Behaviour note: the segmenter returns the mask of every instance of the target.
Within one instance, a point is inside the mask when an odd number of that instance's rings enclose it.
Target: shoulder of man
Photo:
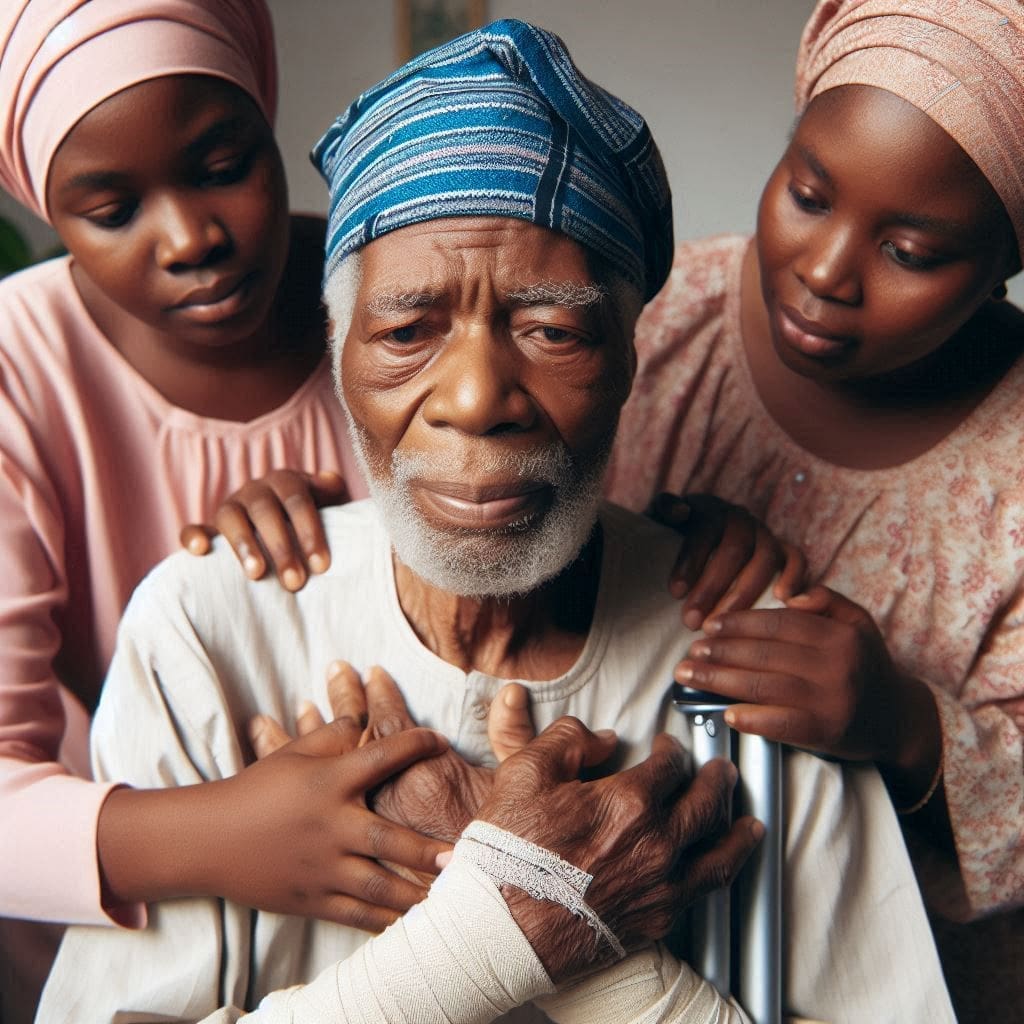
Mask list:
[[[280,608],[295,601],[297,596],[286,590],[272,573],[260,580],[249,580],[228,543],[222,536],[216,536],[209,554],[197,557],[183,550],[172,554],[156,565],[137,586],[127,607],[122,622],[122,629],[151,628],[154,614],[182,614],[200,630],[254,615],[271,614]],[[371,500],[322,509],[321,516],[331,553],[331,565],[326,573],[311,576],[301,594],[315,591],[328,579],[358,582],[371,572],[383,541],[383,529]]]

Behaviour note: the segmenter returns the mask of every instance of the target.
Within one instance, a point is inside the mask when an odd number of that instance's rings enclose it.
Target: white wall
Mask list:
[[[664,156],[674,194],[677,238],[752,229],[759,191],[782,150],[792,119],[792,77],[797,40],[814,0],[488,0],[488,17],[521,17],[562,35],[582,71],[638,108],[647,118]],[[385,76],[395,65],[393,0],[268,0],[275,19],[281,73],[281,100],[276,129],[288,170],[293,208],[308,210],[325,209],[325,187],[308,161],[308,149],[340,111],[361,91]],[[1024,274],[1011,283],[1011,297],[1024,306]],[[10,215],[13,204],[0,193],[0,213]]]
[[[520,17],[560,34],[583,72],[639,109],[647,118],[663,154],[675,195],[677,237],[694,237],[723,230],[748,230],[752,225],[759,191],[782,149],[792,120],[792,71],[799,32],[813,4],[812,0],[623,0],[607,2],[572,0],[489,0],[489,17]],[[323,209],[323,184],[304,156],[309,146],[358,92],[382,78],[395,66],[393,4],[383,0],[269,0],[275,18],[283,80],[278,135],[288,160],[293,206],[306,209]]]

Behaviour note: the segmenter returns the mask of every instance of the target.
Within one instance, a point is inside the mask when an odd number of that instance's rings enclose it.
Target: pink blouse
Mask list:
[[[612,499],[639,510],[659,491],[711,493],[752,510],[779,536],[803,548],[813,577],[863,605],[874,616],[896,661],[933,687],[942,722],[944,780],[960,866],[923,863],[923,884],[934,907],[958,919],[1024,903],[1024,458],[1024,362],[1019,362],[976,411],[939,445],[905,465],[874,471],[841,468],[818,459],[795,444],[767,414],[754,387],[740,337],[740,271],[747,238],[726,237],[679,245],[669,282],[643,313],[636,335],[640,369],[622,419],[607,489]]]
[[[222,499],[246,481],[277,467],[341,470],[359,497],[364,491],[348,442],[344,415],[335,397],[327,358],[285,405],[249,423],[213,420],[173,407],[129,365],[97,329],[80,302],[65,257],[0,281],[0,665],[0,915],[69,922],[110,923],[101,905],[96,849],[96,819],[109,787],[88,781],[88,714],[60,681],[81,680],[92,690],[101,681],[112,651],[119,617],[135,585],[152,566],[179,547],[178,532],[186,522],[208,520]],[[113,908],[110,913],[128,924],[142,921],[142,908]]]

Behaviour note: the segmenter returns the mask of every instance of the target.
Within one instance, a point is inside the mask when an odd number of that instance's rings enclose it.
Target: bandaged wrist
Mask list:
[[[663,945],[659,944],[631,954],[624,960],[556,993],[536,1000],[537,1004],[555,1024],[591,1024],[595,1021],[614,1021],[619,1024],[749,1024],[748,1019],[735,1003],[724,998],[686,964],[677,960]]]
[[[550,851],[501,828],[483,821],[473,821],[468,825],[455,849],[454,857],[474,864],[498,885],[509,884],[522,890],[534,899],[555,902],[586,922],[612,949],[617,959],[625,958],[626,952],[613,932],[584,899],[593,877]]]
[[[428,897],[381,934],[372,938],[346,960],[328,969],[307,985],[265,996],[257,1011],[243,1019],[254,1024],[311,1024],[325,1020],[337,1024],[422,1024],[426,1021],[443,1021],[447,1024],[487,1024],[517,1006],[553,991],[553,984],[491,879],[469,862],[453,860],[432,884]]]

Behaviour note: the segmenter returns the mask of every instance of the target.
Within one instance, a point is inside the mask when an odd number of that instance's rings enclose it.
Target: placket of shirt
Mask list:
[[[475,763],[493,765],[495,761],[487,735],[487,722],[491,704],[498,690],[507,682],[477,671],[471,671],[465,675],[465,686],[462,697],[462,709],[458,736],[454,743],[463,755]]]

